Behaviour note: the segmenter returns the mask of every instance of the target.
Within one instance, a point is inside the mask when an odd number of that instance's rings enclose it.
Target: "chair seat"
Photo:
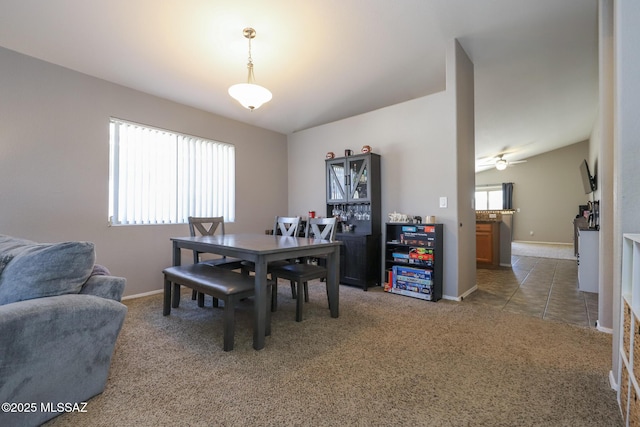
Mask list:
[[[316,265],[304,263],[296,263],[294,264],[289,264],[275,267],[270,271],[278,277],[287,280],[299,281],[304,282],[315,279],[326,277],[327,273],[327,269],[323,267]]]
[[[281,260],[279,261],[274,261],[269,263],[267,269],[268,272],[271,272],[272,269],[282,267],[291,264],[289,261],[285,260]],[[250,271],[255,271],[255,265],[253,262],[249,261],[241,261],[240,263],[243,270]]]
[[[307,282],[314,279],[321,279],[327,277],[327,269],[323,267],[311,264],[303,263],[296,263],[274,268],[271,271],[273,281],[272,292],[272,302],[271,309],[275,312],[277,305],[277,280],[280,278],[291,281],[292,291],[296,290],[293,296],[296,300],[296,314],[295,318],[297,322],[301,322],[303,317],[303,301],[309,301]]]

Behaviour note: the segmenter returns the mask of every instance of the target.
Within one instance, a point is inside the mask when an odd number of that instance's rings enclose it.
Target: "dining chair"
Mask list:
[[[308,291],[308,281],[316,279],[326,279],[328,271],[326,267],[312,263],[312,258],[308,258],[300,262],[274,266],[270,271],[272,278],[272,311],[277,310],[277,284],[278,278],[289,280],[292,287],[292,295],[296,300],[296,322],[302,321],[303,307],[303,299],[302,295],[304,295],[304,302],[309,302]],[[332,241],[335,239],[336,229],[336,217],[330,218],[309,218],[305,232],[305,236],[308,238],[320,239]]]
[[[275,219],[273,231],[274,235],[278,235],[294,237],[298,236],[298,228],[301,221],[301,217],[292,217],[276,216]],[[241,264],[242,272],[247,275],[255,271],[255,266],[253,262],[249,261],[242,261]],[[268,268],[268,273],[272,267],[280,265],[285,265],[291,262],[291,261],[285,260],[269,263]]]
[[[188,221],[190,236],[195,237],[196,235],[209,236],[213,236],[220,229],[219,235],[225,235],[225,228],[224,217],[195,217],[189,216]],[[224,256],[220,258],[202,260],[198,251],[193,251],[193,264],[202,263],[230,270],[241,269],[243,260]],[[197,291],[194,289],[192,293],[192,299],[197,299]],[[217,307],[217,300],[215,297],[213,301],[215,307]]]

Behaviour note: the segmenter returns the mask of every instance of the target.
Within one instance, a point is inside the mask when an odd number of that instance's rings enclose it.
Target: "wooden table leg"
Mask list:
[[[267,295],[267,264],[264,259],[258,259],[255,263],[255,285],[254,318],[254,327],[253,346],[255,350],[260,350],[264,348],[265,343]]]
[[[335,247],[333,252],[328,255],[327,260],[328,275],[327,276],[327,284],[329,291],[329,301],[331,316],[335,318],[339,317],[339,253],[339,247]]]

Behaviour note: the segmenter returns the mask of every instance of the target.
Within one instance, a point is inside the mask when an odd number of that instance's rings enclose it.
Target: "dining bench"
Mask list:
[[[224,329],[223,347],[224,351],[233,351],[235,328],[235,307],[238,301],[255,295],[255,284],[253,276],[247,276],[240,273],[207,264],[198,263],[196,264],[175,266],[164,269],[164,300],[163,315],[169,315],[172,307],[178,308],[180,300],[180,286],[182,285],[192,289],[202,294],[206,294],[223,301],[224,305],[223,325]],[[270,335],[271,324],[270,313],[270,305],[266,310],[266,316],[265,335]],[[198,305],[203,306],[203,300],[199,299]],[[271,290],[267,288],[267,296]],[[266,301],[269,305],[269,297]]]

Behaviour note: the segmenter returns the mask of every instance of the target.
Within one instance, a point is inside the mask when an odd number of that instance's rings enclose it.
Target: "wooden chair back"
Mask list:
[[[209,236],[214,235],[219,226],[223,236],[225,234],[224,221],[224,217],[191,217],[191,215],[188,219],[190,234],[193,237],[197,236],[196,231],[205,236]]]
[[[308,238],[312,238],[333,241],[335,237],[337,229],[336,224],[337,224],[335,216],[330,218],[308,218],[307,224],[305,232],[305,236]]]
[[[274,229],[274,234],[276,235],[280,234],[283,236],[291,236],[296,237],[298,234],[298,229],[300,222],[300,217],[290,217],[276,216],[275,220]]]
[[[193,217],[189,216],[188,220],[190,236],[195,237],[199,233],[204,236],[213,236],[219,227],[220,230],[220,234],[225,235],[224,217]],[[194,259],[194,263],[200,262],[200,253],[194,250],[193,253]]]

